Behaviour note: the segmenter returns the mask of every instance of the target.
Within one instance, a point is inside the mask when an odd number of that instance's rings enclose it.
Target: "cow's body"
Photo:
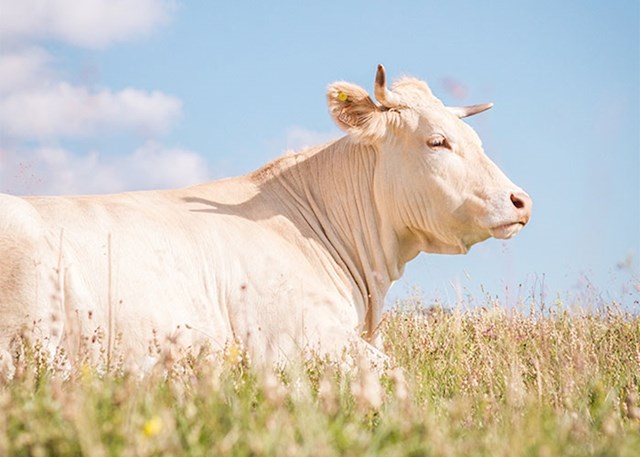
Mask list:
[[[413,185],[408,177],[394,177],[389,143],[367,139],[362,131],[353,132],[358,113],[343,109],[335,118],[351,134],[333,143],[281,158],[249,175],[177,190],[138,192],[100,196],[22,198],[0,194],[0,352],[6,360],[11,352],[11,341],[25,324],[54,351],[63,346],[70,355],[82,347],[81,338],[97,335],[108,352],[115,346],[133,362],[153,353],[156,345],[168,339],[181,348],[195,348],[206,342],[219,351],[232,340],[243,343],[255,360],[286,360],[305,348],[334,355],[351,343],[370,352],[387,289],[402,273],[405,263],[422,251],[460,253],[489,236],[511,237],[528,220],[530,205],[526,196],[495,168],[486,168],[504,189],[485,197],[486,187],[448,209],[429,204],[443,215],[436,221],[415,193],[401,188]],[[349,93],[350,86],[340,86],[329,105],[357,99],[358,93]],[[430,193],[437,200],[443,165],[428,162],[436,183]],[[489,215],[479,214],[477,198],[495,206]],[[435,160],[434,156],[418,156],[422,162]],[[424,173],[416,178],[426,183],[430,176]],[[460,122],[454,116],[446,122]]]
[[[376,157],[359,145],[327,147],[285,157],[251,175],[178,190],[138,192],[101,196],[20,198],[3,194],[0,200],[4,213],[0,219],[3,280],[15,277],[0,288],[1,315],[16,318],[2,321],[2,345],[23,325],[38,320],[41,328],[58,327],[52,343],[57,346],[65,330],[78,335],[93,335],[98,327],[105,333],[122,334],[121,350],[144,356],[154,338],[175,337],[182,346],[196,346],[206,339],[218,350],[233,338],[245,343],[257,360],[286,357],[298,349],[320,349],[332,352],[365,332],[372,332],[379,318],[372,312],[379,309],[387,288],[400,274],[401,265],[392,265],[397,253],[385,253],[380,238],[380,223],[369,186],[360,187],[356,175],[371,181],[355,169],[362,160]],[[361,193],[357,205],[353,193]]]

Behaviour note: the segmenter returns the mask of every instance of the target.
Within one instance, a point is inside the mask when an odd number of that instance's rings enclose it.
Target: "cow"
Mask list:
[[[375,82],[375,103],[363,88],[340,80],[327,88],[329,114],[346,135],[332,142],[285,155],[244,176],[220,180],[181,189],[130,192],[110,195],[39,197],[0,196],[0,352],[7,371],[14,365],[16,334],[27,331],[54,355],[63,349],[70,358],[92,334],[110,352],[117,346],[134,365],[154,353],[154,343],[168,341],[185,350],[197,350],[206,344],[218,352],[237,342],[253,360],[282,364],[308,350],[338,358],[346,346],[383,359],[378,336],[385,296],[392,283],[401,277],[406,264],[420,253],[465,254],[471,246],[490,237],[511,239],[530,220],[532,200],[485,155],[478,135],[460,119],[487,110],[491,104],[447,108],[423,81],[405,76],[388,89],[383,65],[378,66]]]

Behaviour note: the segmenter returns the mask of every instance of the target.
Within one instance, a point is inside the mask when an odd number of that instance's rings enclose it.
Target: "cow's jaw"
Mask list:
[[[524,227],[525,223],[520,221],[503,224],[489,229],[491,236],[498,239],[509,239],[513,237]]]

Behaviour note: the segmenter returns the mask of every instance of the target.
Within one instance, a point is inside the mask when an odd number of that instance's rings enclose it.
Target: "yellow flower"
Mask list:
[[[80,376],[83,381],[87,382],[91,380],[93,376],[93,372],[92,368],[88,363],[84,363],[80,368]]]
[[[241,362],[243,357],[243,352],[241,346],[234,341],[229,345],[228,345],[225,352],[224,357],[225,362],[232,365],[235,365]]]
[[[158,416],[154,416],[145,422],[143,429],[143,433],[146,437],[150,438],[156,435],[161,431],[162,427],[162,419]]]

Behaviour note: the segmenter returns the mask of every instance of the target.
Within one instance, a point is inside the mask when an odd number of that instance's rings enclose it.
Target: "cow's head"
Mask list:
[[[333,83],[328,90],[328,101],[331,114],[338,125],[349,134],[353,141],[373,145],[378,157],[374,180],[375,197],[383,217],[388,217],[399,236],[418,244],[418,250],[446,253],[466,253],[470,246],[491,236],[504,239],[514,236],[529,221],[532,203],[530,197],[520,188],[511,182],[505,175],[484,153],[479,136],[460,119],[490,109],[491,104],[462,107],[447,107],[433,95],[425,82],[410,78],[403,78],[396,82],[391,91],[387,89],[384,67],[380,65],[376,76],[375,93],[378,106],[361,87],[345,82]]]

